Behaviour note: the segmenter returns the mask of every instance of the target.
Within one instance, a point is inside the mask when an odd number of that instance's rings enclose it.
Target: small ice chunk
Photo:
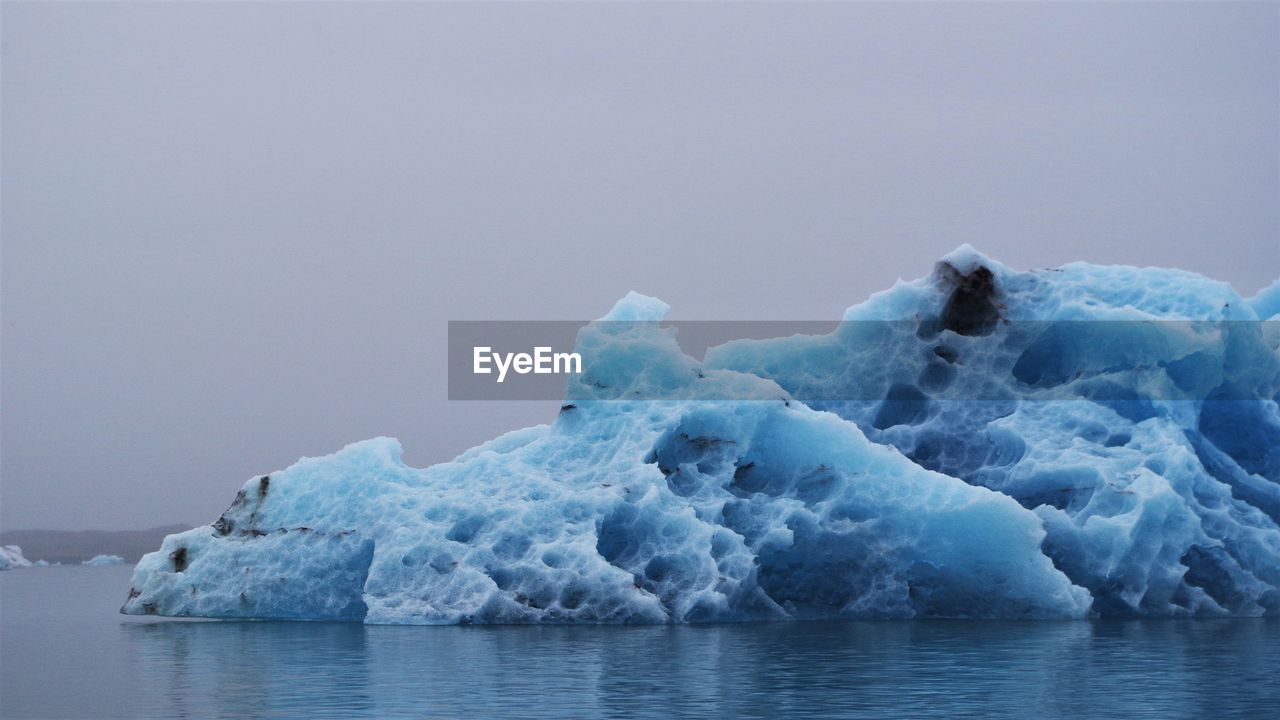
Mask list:
[[[118,555],[106,554],[100,554],[92,558],[83,562],[82,565],[93,566],[104,566],[124,564],[124,558]]]

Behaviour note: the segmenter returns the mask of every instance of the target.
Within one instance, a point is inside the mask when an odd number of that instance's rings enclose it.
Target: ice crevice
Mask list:
[[[346,620],[374,623],[659,623],[829,618],[1179,616],[1280,614],[1280,333],[1273,328],[1273,290],[1245,300],[1227,285],[1182,271],[1074,264],[1051,270],[1016,272],[966,246],[945,257],[928,277],[897,285],[848,310],[840,327],[828,335],[735,341],[709,349],[701,362],[681,352],[673,330],[658,325],[668,306],[633,292],[605,317],[625,322],[586,326],[577,342],[591,353],[589,366],[551,423],[506,434],[438,466],[406,467],[397,441],[378,437],[249,481],[217,522],[171,537],[138,564],[123,612],[184,616]]]

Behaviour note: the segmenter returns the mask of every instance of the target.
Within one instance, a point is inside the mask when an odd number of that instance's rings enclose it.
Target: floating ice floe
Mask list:
[[[1015,272],[965,246],[943,259],[929,277],[895,286],[848,311],[832,334],[734,342],[709,350],[703,362],[682,353],[662,302],[632,293],[577,338],[586,371],[570,381],[569,398],[553,423],[512,432],[425,470],[405,466],[397,441],[378,437],[249,481],[217,523],[172,536],[138,563],[123,613],[185,616],[352,620],[373,623],[653,623],[823,618],[1195,616],[1280,614],[1280,335],[1275,326],[1278,285],[1246,301],[1227,285],[1182,271],[1073,264],[1055,270]]]
[[[16,545],[9,545],[7,546],[0,546],[0,570],[7,570],[34,567],[33,563],[23,556],[21,547]]]
[[[106,566],[123,564],[125,561],[123,557],[117,555],[105,554],[100,554],[92,558],[83,562],[82,565],[93,566]]]

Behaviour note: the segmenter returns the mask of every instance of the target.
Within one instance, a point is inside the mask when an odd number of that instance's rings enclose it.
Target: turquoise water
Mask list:
[[[368,627],[356,624],[170,621],[117,615],[129,583],[130,567],[65,567],[0,573],[0,717],[148,717],[470,717],[554,718],[708,716],[731,717],[896,718],[925,716],[1189,718],[1276,717],[1280,709],[1280,620],[1049,622],[926,621],[922,622],[842,622],[664,627]]]

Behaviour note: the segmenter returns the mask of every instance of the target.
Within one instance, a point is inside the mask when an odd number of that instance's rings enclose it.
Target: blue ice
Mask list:
[[[822,618],[1193,616],[1280,614],[1280,331],[1259,320],[1276,316],[1280,283],[1246,301],[1227,285],[1183,271],[1074,264],[1051,270],[1016,272],[965,246],[943,259],[929,276],[895,286],[850,309],[833,334],[727,343],[698,361],[681,351],[661,301],[632,293],[605,317],[629,322],[588,325],[578,337],[591,371],[570,381],[570,400],[551,424],[514,431],[427,469],[407,467],[395,439],[374,438],[248,481],[218,522],[169,537],[137,565],[124,613],[184,616],[351,620],[372,623],[665,623]]]

